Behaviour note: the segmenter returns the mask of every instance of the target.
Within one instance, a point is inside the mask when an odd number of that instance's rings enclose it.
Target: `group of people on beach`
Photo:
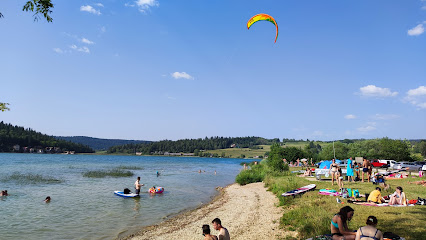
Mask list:
[[[381,193],[381,189],[380,187],[376,187],[376,189],[371,192],[368,197],[366,201],[379,204],[386,202],[386,200],[388,200],[388,204],[391,205],[402,205],[406,206],[408,203],[407,198],[404,192],[403,191],[402,187],[398,186],[395,192],[389,196],[386,197],[382,197]]]
[[[212,222],[213,228],[219,232],[218,236],[214,235],[212,235],[210,230],[210,226],[206,224],[202,226],[202,230],[204,238],[204,240],[230,240],[230,235],[228,231],[225,227],[223,227],[220,219],[219,218],[215,218]]]
[[[334,240],[359,240],[368,239],[379,240],[383,240],[383,233],[377,229],[378,219],[374,216],[368,216],[366,222],[366,226],[360,227],[357,231],[353,231],[348,228],[348,222],[353,218],[354,214],[354,210],[350,206],[346,206],[341,208],[339,212],[334,215],[331,219],[331,225],[330,223],[332,238]]]
[[[353,161],[352,157],[351,157],[347,160],[346,169],[346,176],[348,177],[348,181],[352,181],[353,182],[361,180],[361,182],[364,182],[365,176],[367,177],[367,181],[370,182],[371,176],[372,176],[373,166],[369,160],[364,157],[363,159],[363,163],[357,163]],[[339,188],[343,188],[343,179],[342,168],[337,164],[335,159],[332,159],[332,164],[331,162],[330,167],[329,174],[331,175],[332,181],[332,185],[334,185],[335,178],[337,184]],[[354,174],[356,174],[356,176],[354,179]]]

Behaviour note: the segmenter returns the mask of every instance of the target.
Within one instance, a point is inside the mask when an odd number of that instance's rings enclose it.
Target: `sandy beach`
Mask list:
[[[233,184],[221,190],[220,195],[215,198],[212,202],[194,210],[183,213],[157,225],[142,228],[139,232],[124,239],[138,240],[153,239],[175,239],[196,240],[203,239],[201,228],[202,224],[209,224],[212,230],[212,234],[216,234],[219,232],[212,228],[211,221],[217,217],[221,219],[223,226],[227,228],[230,233],[232,239],[278,239],[284,236],[285,232],[279,228],[279,220],[283,213],[283,209],[277,206],[278,200],[272,193],[267,191],[263,183],[254,183],[243,186]]]

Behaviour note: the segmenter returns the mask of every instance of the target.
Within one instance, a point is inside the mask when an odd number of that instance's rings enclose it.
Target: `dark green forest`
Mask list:
[[[0,152],[25,152],[24,148],[27,147],[27,148],[40,149],[46,150],[46,147],[56,147],[56,151],[55,149],[54,152],[70,151],[74,151],[77,153],[92,153],[95,151],[87,146],[66,141],[57,139],[51,136],[40,133],[28,128],[17,126],[11,124],[7,124],[2,121],[0,124]],[[13,146],[20,145],[20,150],[14,150]],[[54,151],[48,150],[52,152]]]
[[[68,141],[81,144],[86,145],[92,148],[97,151],[100,150],[106,150],[111,147],[121,145],[131,144],[150,143],[150,141],[138,140],[132,140],[110,139],[105,139],[97,138],[82,136],[56,136],[55,138],[62,140]]]
[[[165,140],[157,142],[153,142],[146,144],[130,144],[119,146],[112,147],[108,149],[108,153],[124,153],[131,154],[137,152],[141,152],[146,155],[153,154],[161,154],[165,152],[176,153],[174,152],[192,153],[196,153],[202,150],[211,150],[229,148],[233,144],[238,148],[248,148],[253,147],[257,145],[268,145],[279,142],[281,141],[278,138],[274,139],[267,139],[259,137],[213,137],[209,138],[205,138],[176,140],[178,141]]]

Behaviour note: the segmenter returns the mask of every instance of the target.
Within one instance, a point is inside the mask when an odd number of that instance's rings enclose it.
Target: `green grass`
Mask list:
[[[115,169],[106,170],[88,171],[84,173],[83,174],[84,177],[95,178],[114,177],[130,177],[134,175],[134,173],[130,171],[126,171],[122,169],[117,168],[113,168]]]
[[[50,184],[61,183],[64,181],[49,176],[45,176],[38,174],[33,174],[29,173],[25,174],[24,173],[14,172],[13,174],[6,176],[1,179],[4,182],[15,182],[19,184]]]
[[[240,184],[241,185],[245,185],[251,183],[257,182],[261,182],[263,181],[266,174],[265,172],[264,165],[264,164],[260,165],[253,165],[247,170],[242,170],[236,177],[236,182]]]
[[[330,233],[330,220],[333,215],[338,212],[340,208],[346,205],[350,206],[356,211],[353,219],[349,224],[349,228],[353,230],[365,225],[366,218],[370,215],[375,215],[378,219],[378,228],[383,232],[392,232],[404,237],[408,240],[421,239],[424,237],[424,224],[426,220],[426,206],[402,207],[382,207],[364,206],[352,204],[348,204],[343,200],[347,204],[338,204],[335,197],[319,195],[318,189],[325,188],[331,188],[331,183],[328,181],[314,182],[317,185],[317,191],[311,191],[299,197],[294,198],[290,197],[283,198],[281,193],[306,185],[314,183],[303,178],[294,175],[286,176],[272,176],[267,175],[265,179],[265,184],[269,190],[276,194],[280,201],[280,205],[284,207],[284,213],[280,221],[280,226],[286,230],[297,231],[299,234],[297,239],[304,239],[318,235]],[[393,193],[394,189],[398,186],[401,186],[406,194],[408,199],[417,199],[417,197],[426,198],[426,188],[408,182],[422,180],[419,178],[408,178],[399,180],[388,180],[387,182],[390,186],[390,190],[386,191],[382,191],[382,195]],[[376,186],[371,183],[352,183],[344,182],[345,187],[359,190],[361,194],[368,193],[375,189]],[[338,190],[335,184],[334,189]]]

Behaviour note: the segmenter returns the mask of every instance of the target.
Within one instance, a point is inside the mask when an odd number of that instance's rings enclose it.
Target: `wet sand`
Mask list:
[[[267,191],[263,183],[254,183],[243,186],[233,184],[221,190],[221,193],[211,202],[194,210],[182,213],[157,225],[142,228],[139,232],[124,239],[139,240],[175,239],[196,240],[204,239],[201,229],[202,224],[209,224],[213,235],[219,232],[213,229],[211,222],[216,217],[220,218],[223,226],[227,228],[233,240],[237,239],[276,239],[283,238],[286,234],[283,230],[279,228],[279,220],[283,213],[282,207],[277,207],[279,199],[271,193]]]

